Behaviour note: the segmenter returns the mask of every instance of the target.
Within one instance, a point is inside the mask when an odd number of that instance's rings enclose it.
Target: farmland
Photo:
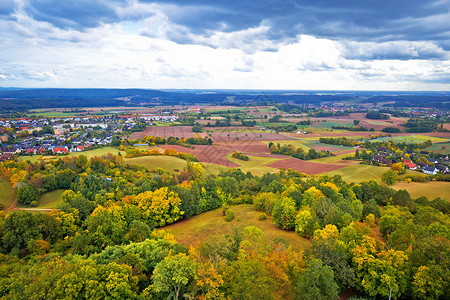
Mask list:
[[[141,139],[145,136],[150,136],[166,138],[170,137],[187,138],[195,138],[197,137],[193,131],[192,133],[191,126],[169,126],[170,123],[164,123],[168,126],[147,126],[146,130],[139,132],[135,132],[131,134],[130,139]],[[205,134],[201,134],[204,138]]]

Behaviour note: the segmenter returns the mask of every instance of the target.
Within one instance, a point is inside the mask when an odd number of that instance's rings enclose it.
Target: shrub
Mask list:
[[[234,218],[234,213],[231,209],[227,209],[225,213],[225,219],[227,222],[231,222]]]
[[[261,213],[259,216],[259,220],[266,220],[267,219],[267,215],[265,213]]]
[[[37,207],[38,205],[38,201],[32,201],[30,204],[31,207]]]

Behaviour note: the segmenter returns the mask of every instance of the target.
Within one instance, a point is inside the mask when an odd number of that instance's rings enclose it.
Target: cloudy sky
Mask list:
[[[106,87],[129,88],[263,89],[383,90],[450,90],[450,0],[235,0],[183,0],[175,1],[119,0],[0,0],[0,87]]]

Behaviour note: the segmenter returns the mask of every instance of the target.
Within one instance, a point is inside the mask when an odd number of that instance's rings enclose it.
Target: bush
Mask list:
[[[262,220],[266,220],[267,219],[267,215],[265,213],[261,213],[259,216],[259,220],[261,221]]]
[[[225,213],[225,219],[227,222],[231,222],[234,218],[234,213],[231,209],[227,209]]]
[[[245,161],[248,161],[249,159],[249,157],[248,156],[236,151],[237,152],[233,152],[232,155],[232,157],[238,159]]]
[[[31,207],[37,207],[38,205],[38,201],[32,201],[30,204]]]

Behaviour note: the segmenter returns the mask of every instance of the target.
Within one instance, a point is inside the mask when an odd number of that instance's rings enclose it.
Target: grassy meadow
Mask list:
[[[425,196],[429,198],[429,200],[435,199],[437,197],[450,201],[450,182],[434,181],[425,183],[415,182],[408,183],[404,182],[397,183],[391,187],[398,190],[403,189],[407,190],[412,198],[416,198],[421,196]]]
[[[50,209],[57,208],[63,202],[62,199],[62,195],[65,190],[63,189],[59,189],[50,192],[44,193],[39,199],[39,204],[37,208],[41,208]]]
[[[276,227],[273,224],[269,215],[266,220],[259,220],[260,211],[255,211],[251,205],[238,205],[229,207],[235,213],[235,219],[230,222],[225,221],[222,212],[222,208],[200,214],[187,220],[183,220],[165,227],[161,228],[173,234],[178,242],[186,246],[195,245],[203,241],[220,238],[232,234],[234,228],[239,227],[242,229],[248,226],[255,226],[263,231],[267,236],[268,240],[272,241],[281,239],[289,245],[291,245],[293,249],[298,251],[306,249],[310,246],[310,241],[297,235],[294,231],[284,231]]]

